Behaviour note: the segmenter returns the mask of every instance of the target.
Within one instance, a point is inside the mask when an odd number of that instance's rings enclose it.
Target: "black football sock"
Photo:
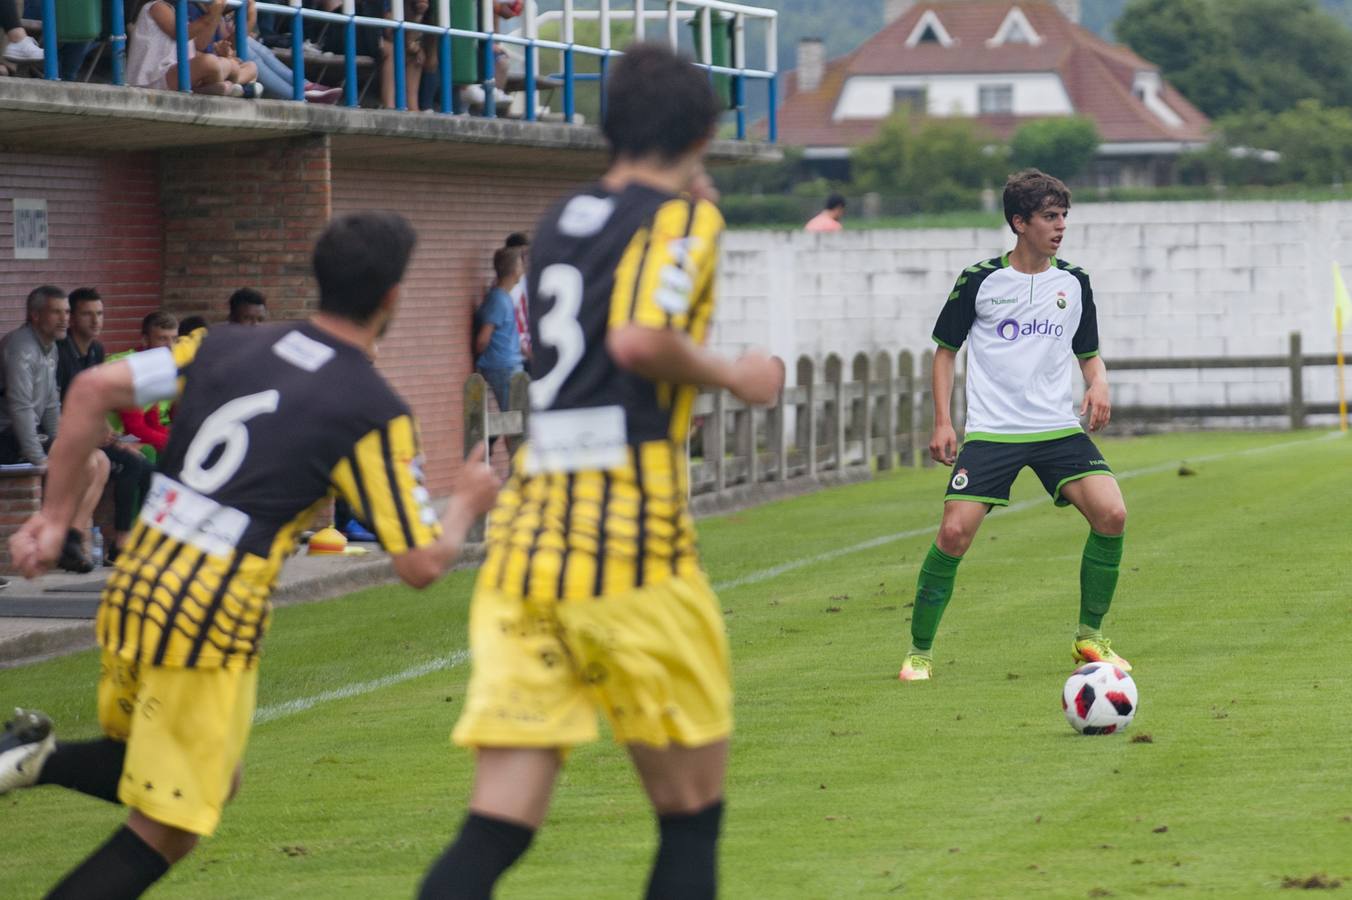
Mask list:
[[[713,900],[717,892],[717,848],[724,803],[720,800],[698,812],[685,815],[664,815],[659,817],[660,843],[648,885],[646,900]]]
[[[126,750],[126,743],[104,738],[85,742],[59,742],[42,767],[37,781],[39,785],[58,785],[118,804],[118,788],[122,773]]]
[[[166,859],[128,827],[123,826],[103,845],[64,878],[47,896],[47,900],[86,900],[97,897],[101,900],[131,900],[140,896],[169,870],[170,866]]]
[[[470,812],[457,838],[427,872],[420,891],[418,900],[490,900],[493,888],[499,877],[525,853],[534,835],[534,830],[522,825]]]

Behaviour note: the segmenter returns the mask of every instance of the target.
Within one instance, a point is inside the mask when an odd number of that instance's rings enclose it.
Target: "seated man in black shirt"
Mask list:
[[[105,349],[98,339],[103,327],[103,303],[97,289],[82,286],[69,294],[70,322],[67,337],[56,342],[58,388],[63,402],[71,382],[82,370],[104,363]],[[111,431],[102,449],[110,464],[109,480],[114,487],[114,534],[105,549],[105,563],[116,560],[117,550],[132,527],[142,499],[148,494],[154,467],[142,454],[118,444]]]

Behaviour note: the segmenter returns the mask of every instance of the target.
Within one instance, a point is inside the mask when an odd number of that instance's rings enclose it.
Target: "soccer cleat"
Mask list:
[[[933,662],[931,656],[912,651],[908,653],[904,661],[898,677],[902,681],[921,681],[930,680]]]
[[[29,787],[35,784],[44,763],[55,748],[55,737],[51,720],[45,714],[33,710],[15,709],[13,719],[6,723],[4,729],[0,734],[0,796],[15,789]]]
[[[1131,664],[1112,650],[1109,639],[1103,637],[1100,632],[1089,636],[1077,639],[1073,642],[1072,657],[1077,664],[1091,662],[1101,662],[1111,664],[1126,672],[1130,672],[1132,668]]]

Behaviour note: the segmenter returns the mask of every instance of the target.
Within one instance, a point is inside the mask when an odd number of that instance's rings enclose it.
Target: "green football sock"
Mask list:
[[[1084,548],[1080,576],[1081,594],[1079,623],[1097,632],[1110,607],[1119,576],[1119,567],[1123,552],[1124,535],[1111,536],[1103,535],[1091,530]]]
[[[913,650],[930,653],[941,618],[952,595],[956,573],[961,557],[950,556],[936,546],[932,545],[920,569],[911,625]]]

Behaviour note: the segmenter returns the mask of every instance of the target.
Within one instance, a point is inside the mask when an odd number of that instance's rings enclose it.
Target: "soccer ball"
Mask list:
[[[1078,732],[1089,735],[1108,734],[1124,730],[1131,723],[1138,705],[1138,691],[1133,679],[1121,669],[1108,663],[1096,662],[1086,664],[1075,670],[1066,681],[1062,694],[1062,706],[1069,724]]]

